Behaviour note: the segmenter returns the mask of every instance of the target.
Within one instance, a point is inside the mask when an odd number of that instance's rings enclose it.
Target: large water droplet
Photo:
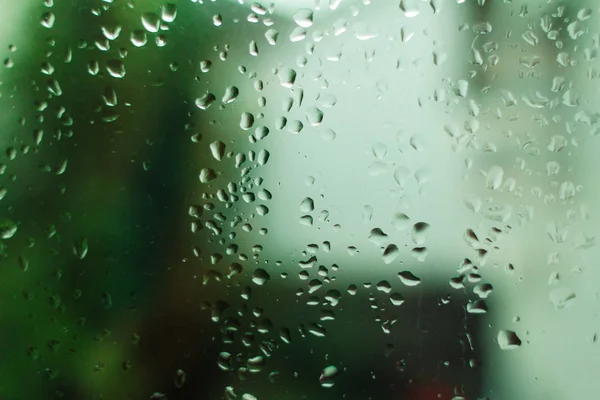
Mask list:
[[[212,169],[208,168],[203,168],[200,173],[199,175],[199,179],[201,183],[208,183],[214,180],[217,176],[216,172]]]
[[[257,285],[261,286],[265,284],[270,280],[270,276],[267,272],[267,271],[261,268],[258,268],[253,272],[252,277],[252,281]]]
[[[137,47],[143,47],[147,42],[147,35],[145,31],[141,30],[135,30],[131,33],[130,38],[130,40],[133,45]]]
[[[244,130],[249,130],[253,125],[255,120],[254,115],[248,112],[244,112],[241,116],[240,121],[240,127]]]
[[[506,330],[500,330],[497,336],[497,340],[499,345],[502,350],[513,350],[519,348],[521,345],[521,340],[514,331]]]
[[[293,17],[294,20],[298,26],[305,28],[312,26],[313,22],[314,12],[310,9],[308,9],[304,8],[306,9],[301,9],[296,12]]]
[[[408,271],[403,271],[397,274],[402,283],[407,286],[416,286],[420,284],[421,283],[421,279],[414,275],[412,272]]]
[[[383,253],[383,260],[385,264],[389,264],[393,262],[399,255],[399,251],[398,247],[394,244],[389,244],[385,249]]]
[[[408,18],[412,18],[418,16],[420,12],[418,5],[416,0],[400,0],[399,7],[402,12],[403,12],[404,16]]]
[[[211,143],[209,147],[213,156],[216,160],[220,161],[223,159],[225,152],[226,146],[223,142],[219,141],[214,141],[216,142]]]
[[[206,110],[215,102],[216,98],[213,93],[207,93],[202,96],[201,97],[196,99],[195,102],[196,106],[202,110]]]
[[[42,26],[49,29],[53,27],[56,19],[54,13],[50,12],[47,12],[42,15],[40,22]]]
[[[235,86],[230,86],[226,88],[225,93],[222,99],[223,104],[228,104],[234,102],[237,98],[239,94],[239,89]]]
[[[3,239],[9,239],[13,237],[16,233],[18,228],[18,226],[14,221],[8,220],[3,220],[1,221],[0,222],[0,238]]]
[[[172,3],[167,3],[169,4],[164,4],[161,8],[161,19],[165,22],[169,23],[174,21],[177,15],[177,7],[176,5]]]
[[[331,366],[328,366],[323,369],[319,378],[319,382],[322,387],[327,388],[334,386],[334,380],[338,375],[339,371],[337,367],[333,365],[329,365]]]
[[[106,61],[106,67],[107,71],[112,77],[117,78],[122,78],[125,76],[126,72],[124,64],[122,61],[114,59]]]
[[[149,32],[154,33],[158,32],[160,25],[160,20],[159,16],[155,13],[154,13],[148,12],[150,13],[146,13],[142,14],[141,19],[142,24],[145,29]]]

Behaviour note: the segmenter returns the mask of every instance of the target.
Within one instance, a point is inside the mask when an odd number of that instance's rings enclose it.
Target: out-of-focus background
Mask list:
[[[598,390],[600,277],[596,241],[600,193],[596,180],[599,123],[598,6],[592,1],[393,0],[161,1],[90,0],[67,2],[48,0],[2,1],[0,89],[2,159],[0,163],[0,355],[0,399],[495,399],[593,399]]]

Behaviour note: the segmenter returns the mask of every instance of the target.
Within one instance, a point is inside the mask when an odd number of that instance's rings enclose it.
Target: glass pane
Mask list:
[[[598,10],[593,1],[487,0],[276,0],[262,3],[243,0],[154,0],[2,1],[4,11],[1,37],[4,61],[0,71],[0,119],[3,128],[0,167],[0,296],[3,327],[0,399],[396,399],[435,400],[592,399],[600,388],[596,377],[600,367],[598,310],[600,277],[596,270],[600,190],[595,178],[599,128]]]

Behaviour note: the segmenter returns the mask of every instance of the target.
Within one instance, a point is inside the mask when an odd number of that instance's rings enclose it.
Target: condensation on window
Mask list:
[[[600,193],[596,180],[599,122],[598,9],[594,1],[484,0],[170,0],[1,1],[0,65],[0,313],[4,328],[0,348],[5,361],[0,368],[0,399],[335,399],[494,400],[595,398],[600,362],[598,308],[600,297],[596,241]]]

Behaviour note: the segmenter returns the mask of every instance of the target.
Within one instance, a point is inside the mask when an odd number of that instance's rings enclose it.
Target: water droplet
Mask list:
[[[487,298],[491,293],[493,289],[492,285],[488,283],[484,283],[482,284],[478,284],[478,285],[474,287],[473,292],[483,299]]]
[[[116,106],[118,101],[116,92],[115,91],[112,87],[107,86],[104,91],[102,98],[107,107],[112,107]]]
[[[313,22],[314,12],[310,9],[305,8],[297,11],[293,16],[293,18],[296,24],[301,27],[306,28],[312,26]]]
[[[502,350],[513,350],[519,348],[521,344],[521,340],[514,331],[506,330],[500,330],[497,336],[497,340],[499,345]]]
[[[577,17],[580,21],[584,21],[592,17],[592,10],[589,8],[583,8],[577,13]]]
[[[209,72],[212,65],[212,62],[209,60],[203,60],[199,63],[199,67],[201,71],[201,72],[205,73]]]
[[[307,32],[305,28],[300,27],[296,27],[290,34],[289,38],[291,42],[297,42],[301,41],[305,39],[307,35]]]
[[[473,314],[480,314],[487,313],[488,309],[486,304],[484,300],[480,299],[481,300],[476,300],[467,304],[467,312]]]
[[[322,337],[326,336],[327,332],[327,330],[320,324],[319,324],[314,323],[309,325],[308,332],[311,334],[316,337]]]
[[[279,70],[278,76],[280,83],[283,87],[290,88],[294,85],[296,78],[297,74],[295,70],[288,68],[284,68]]]
[[[262,165],[266,165],[270,157],[270,152],[264,149],[260,150],[257,156],[257,163],[262,166]]]
[[[0,221],[0,238],[3,239],[10,239],[16,234],[18,226],[14,221],[3,219],[5,220]]]
[[[504,172],[503,168],[499,166],[494,166],[490,168],[487,174],[486,181],[486,186],[488,189],[495,190],[499,189],[501,185],[503,180]]]
[[[143,26],[148,32],[155,33],[159,31],[160,23],[160,19],[158,15],[156,13],[148,12],[141,15],[141,21]]]
[[[255,120],[254,115],[248,112],[244,112],[241,116],[240,121],[240,127],[244,130],[249,130],[253,125]]]
[[[417,4],[416,0],[400,0],[399,7],[400,9],[403,13],[405,17],[409,18],[413,18],[419,15],[420,11]]]
[[[170,23],[174,21],[177,15],[177,7],[174,3],[169,3],[164,5],[161,8],[161,19],[165,22]]]
[[[549,161],[546,165],[546,169],[548,176],[552,176],[557,175],[560,169],[560,166],[558,162],[554,161]]]
[[[106,39],[110,40],[114,40],[118,38],[122,29],[120,25],[115,25],[117,26],[101,26],[101,29],[102,33]]]
[[[182,388],[184,385],[186,381],[187,376],[186,372],[181,369],[178,369],[175,374],[174,379],[174,383],[177,389],[178,388]]]
[[[100,67],[98,62],[94,60],[95,61],[91,61],[88,65],[88,73],[93,76],[97,75],[99,73]]]
[[[78,259],[82,259],[85,258],[88,252],[88,242],[87,238],[83,238],[81,241],[73,244],[73,252]]]
[[[221,161],[223,158],[225,154],[226,146],[223,142],[219,141],[214,141],[216,142],[211,143],[209,147],[213,156],[216,160]]]
[[[331,366],[328,366],[323,369],[319,378],[320,385],[325,388],[329,388],[333,386],[334,386],[334,380],[338,375],[339,371],[337,367],[333,365],[329,365]]]
[[[386,244],[388,240],[388,235],[383,232],[380,228],[375,228],[370,231],[369,237],[368,237],[371,242],[378,246],[382,246]]]
[[[408,271],[403,271],[397,274],[401,282],[405,285],[410,287],[419,285],[421,283],[421,279],[414,275],[412,272]]]
[[[390,295],[390,302],[395,306],[399,306],[403,304],[405,300],[404,300],[403,296],[399,293],[395,292]]]
[[[463,97],[464,98],[467,96],[469,84],[466,80],[458,80],[456,86],[456,93],[459,97]]]
[[[265,37],[268,43],[273,46],[276,45],[279,34],[279,33],[276,29],[270,28],[272,29],[268,29],[265,33]]]
[[[234,102],[237,98],[239,94],[239,89],[235,86],[230,86],[225,89],[225,93],[222,99],[223,104],[228,104]]]
[[[430,225],[424,222],[419,222],[413,225],[412,235],[412,239],[414,243],[418,245],[422,245],[426,241],[427,235]]]
[[[568,143],[566,138],[564,136],[560,135],[555,135],[551,137],[550,142],[547,149],[553,152],[558,152],[564,149]]]
[[[307,197],[303,199],[300,206],[300,210],[305,213],[308,213],[313,211],[314,209],[314,202],[312,198],[308,197]]]
[[[203,168],[200,173],[199,175],[199,179],[201,183],[208,183],[212,181],[217,178],[217,174],[216,173],[213,169],[207,168]]]
[[[487,22],[482,22],[474,24],[472,28],[474,33],[479,34],[487,34],[491,33],[492,29],[492,27],[491,23]]]
[[[125,76],[126,72],[124,64],[122,61],[114,59],[106,61],[106,67],[107,71],[112,77],[117,78],[122,78]]]
[[[329,128],[325,128],[320,131],[320,135],[323,140],[330,141],[335,139],[337,135],[335,131],[333,129]]]
[[[576,40],[576,39],[584,34],[586,29],[585,25],[582,22],[578,21],[574,21],[567,26],[567,32],[568,32],[571,39]]]
[[[137,47],[143,47],[147,42],[147,35],[145,31],[141,30],[135,30],[131,33],[130,38],[130,40],[133,45]]]
[[[399,251],[398,247],[394,244],[389,244],[385,249],[383,253],[383,260],[385,264],[389,264],[393,262],[399,255]]]
[[[316,107],[313,107],[309,108],[306,114],[307,121],[308,121],[310,125],[315,126],[316,126],[320,125],[323,119],[324,115],[324,114],[321,110]]]
[[[196,106],[202,110],[206,110],[215,102],[216,98],[213,93],[207,93],[202,96],[201,97],[196,99],[195,102]]]
[[[406,214],[402,213],[395,213],[393,217],[392,224],[397,231],[407,230],[409,226],[410,228],[410,219]]]
[[[253,272],[252,277],[252,281],[257,285],[261,286],[265,284],[270,280],[270,276],[267,272],[267,271],[261,268],[258,268]]]
[[[549,296],[550,301],[553,303],[554,307],[558,310],[571,306],[574,302],[576,297],[575,293],[569,288],[555,288],[550,291]]]
[[[252,40],[249,45],[249,54],[253,56],[258,56],[259,54],[259,50],[256,41]]]
[[[50,12],[47,12],[42,15],[40,22],[42,26],[49,29],[53,27],[56,19],[54,13]]]

